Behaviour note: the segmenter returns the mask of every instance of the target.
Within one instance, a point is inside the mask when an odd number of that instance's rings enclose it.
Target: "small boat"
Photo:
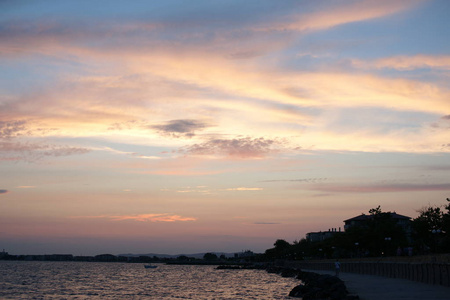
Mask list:
[[[157,266],[151,265],[145,265],[143,266],[147,269],[152,269],[157,268]]]

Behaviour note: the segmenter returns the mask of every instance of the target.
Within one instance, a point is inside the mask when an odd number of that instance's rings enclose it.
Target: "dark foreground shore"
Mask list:
[[[334,300],[353,300],[360,299],[358,295],[350,294],[346,287],[345,283],[338,277],[328,274],[320,274],[309,271],[303,271],[295,268],[279,267],[271,265],[243,266],[237,266],[223,265],[216,268],[219,269],[231,269],[235,270],[244,269],[264,269],[270,273],[276,273],[283,277],[294,277],[301,281],[301,284],[297,285],[289,292],[289,296],[294,297],[301,298],[304,300],[317,300],[321,299]]]
[[[268,265],[250,266],[223,266],[217,268],[236,269],[246,269],[251,268],[260,269],[264,269],[268,272],[278,274],[285,277],[296,277],[302,283],[295,287],[289,292],[289,296],[296,297],[300,297],[304,300],[318,299],[339,300],[347,299],[374,300],[396,300],[400,299],[405,300],[450,300],[450,287],[434,284],[428,284],[400,278],[392,278],[374,275],[366,275],[344,272],[340,273],[339,278],[335,276],[333,271],[304,269],[300,271],[298,268],[274,266],[269,264]]]
[[[450,288],[448,287],[417,282],[405,279],[393,278],[371,275],[364,275],[352,273],[341,272],[339,277],[345,284],[350,293],[358,294],[361,300],[400,300],[450,300]],[[323,275],[329,275],[334,273],[332,271],[312,270],[304,270],[307,271],[311,271]]]

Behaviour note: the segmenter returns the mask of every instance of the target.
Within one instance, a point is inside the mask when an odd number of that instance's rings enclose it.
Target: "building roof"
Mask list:
[[[344,221],[344,222],[355,221],[363,221],[368,220],[373,218],[373,215],[369,215],[361,214],[361,215],[345,220]],[[412,218],[410,217],[405,216],[395,213],[397,212],[387,212],[387,214],[389,214],[392,219],[402,219],[409,220]]]

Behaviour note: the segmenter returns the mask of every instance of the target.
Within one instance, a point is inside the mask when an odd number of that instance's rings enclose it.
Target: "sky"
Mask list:
[[[185,254],[211,251],[238,252],[246,249],[261,253],[279,239],[291,242],[304,238],[307,232],[343,228],[343,221],[377,207],[414,218],[423,206],[443,205],[450,192],[450,1],[445,0],[249,1],[219,0],[169,1],[16,1],[0,1],[0,248],[12,254],[40,254],[69,253],[80,255],[135,253]]]

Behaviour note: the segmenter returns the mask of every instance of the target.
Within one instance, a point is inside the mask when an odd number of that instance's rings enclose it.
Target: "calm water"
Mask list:
[[[215,270],[215,266],[188,266],[160,265],[155,269],[145,269],[143,264],[67,262],[20,262],[0,261],[0,299],[293,299],[287,296],[293,287],[299,284],[298,280],[291,278],[284,278],[275,274],[270,274],[262,270]]]

